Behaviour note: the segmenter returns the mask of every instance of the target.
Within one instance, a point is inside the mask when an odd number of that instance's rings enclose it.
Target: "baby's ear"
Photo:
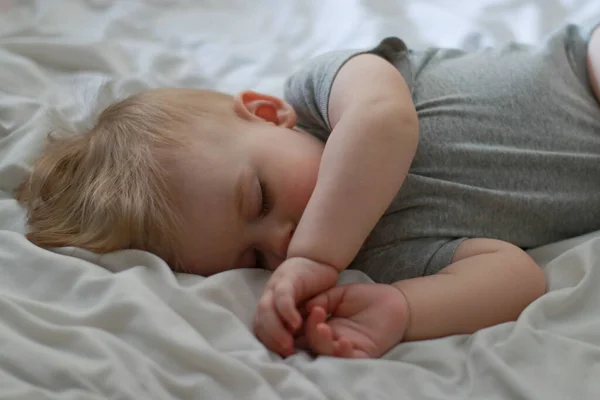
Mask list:
[[[235,97],[235,112],[242,118],[249,121],[266,121],[282,127],[293,128],[296,124],[296,114],[293,108],[281,98],[247,90],[239,93]]]

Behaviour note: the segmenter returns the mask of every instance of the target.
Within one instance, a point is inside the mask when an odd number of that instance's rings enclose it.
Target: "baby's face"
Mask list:
[[[180,210],[183,215],[184,231],[182,259],[185,271],[206,276],[231,269],[258,267],[273,270],[285,259],[289,243],[315,186],[323,145],[319,140],[304,132],[274,125],[264,122],[247,123],[248,127],[226,139],[218,141],[197,140],[186,155],[176,162],[175,178],[178,189]]]

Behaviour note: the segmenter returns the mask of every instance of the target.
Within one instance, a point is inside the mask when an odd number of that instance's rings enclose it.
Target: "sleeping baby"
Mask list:
[[[398,343],[472,332],[517,318],[528,305],[546,292],[544,272],[524,250],[600,229],[600,31],[571,24],[556,31],[537,47],[515,44],[469,52],[452,49],[409,50],[399,38],[388,38],[369,50],[332,52],[315,58],[286,81],[284,99],[247,90],[234,96],[206,90],[166,88],[139,93],[106,107],[90,131],[74,135],[53,134],[17,196],[28,212],[29,240],[42,247],[76,246],[100,253],[134,248],[154,253],[176,271],[207,276],[235,268],[262,268],[273,271],[256,308],[254,332],[269,350],[288,357],[300,346],[322,355],[356,358],[380,357]],[[348,268],[362,270],[376,283],[336,285],[340,272]]]

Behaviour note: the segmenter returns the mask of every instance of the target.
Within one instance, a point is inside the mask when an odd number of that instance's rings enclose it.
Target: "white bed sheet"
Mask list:
[[[314,360],[302,353],[284,360],[266,351],[249,330],[255,304],[268,275],[265,271],[233,271],[208,278],[184,275],[174,276],[158,258],[144,252],[126,251],[101,257],[78,249],[42,250],[24,240],[24,215],[10,193],[25,176],[29,163],[38,153],[47,130],[45,115],[57,111],[74,126],[87,126],[89,107],[101,82],[113,81],[102,90],[100,104],[147,87],[169,85],[217,88],[231,93],[245,87],[280,94],[283,79],[308,57],[333,49],[368,46],[387,35],[401,36],[413,47],[424,45],[475,47],[515,39],[531,43],[566,21],[586,21],[600,18],[600,3],[596,0],[484,0],[478,1],[368,0],[151,0],[0,0],[0,399],[8,399],[406,399],[600,399],[600,235],[594,234],[541,248],[531,252],[545,267],[552,291],[529,307],[517,322],[505,324],[470,335],[399,345],[381,360],[353,361],[323,357]],[[364,281],[368,278],[357,272],[344,272],[343,281]]]

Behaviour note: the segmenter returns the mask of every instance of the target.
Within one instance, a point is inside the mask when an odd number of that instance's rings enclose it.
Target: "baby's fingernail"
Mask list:
[[[283,350],[284,348],[284,353],[287,355],[293,354],[293,348],[294,350],[293,344],[290,344],[290,342],[286,340],[285,342],[286,343],[282,345]]]
[[[295,352],[294,346],[293,345],[289,345],[285,347],[285,351],[286,355],[293,355]]]

